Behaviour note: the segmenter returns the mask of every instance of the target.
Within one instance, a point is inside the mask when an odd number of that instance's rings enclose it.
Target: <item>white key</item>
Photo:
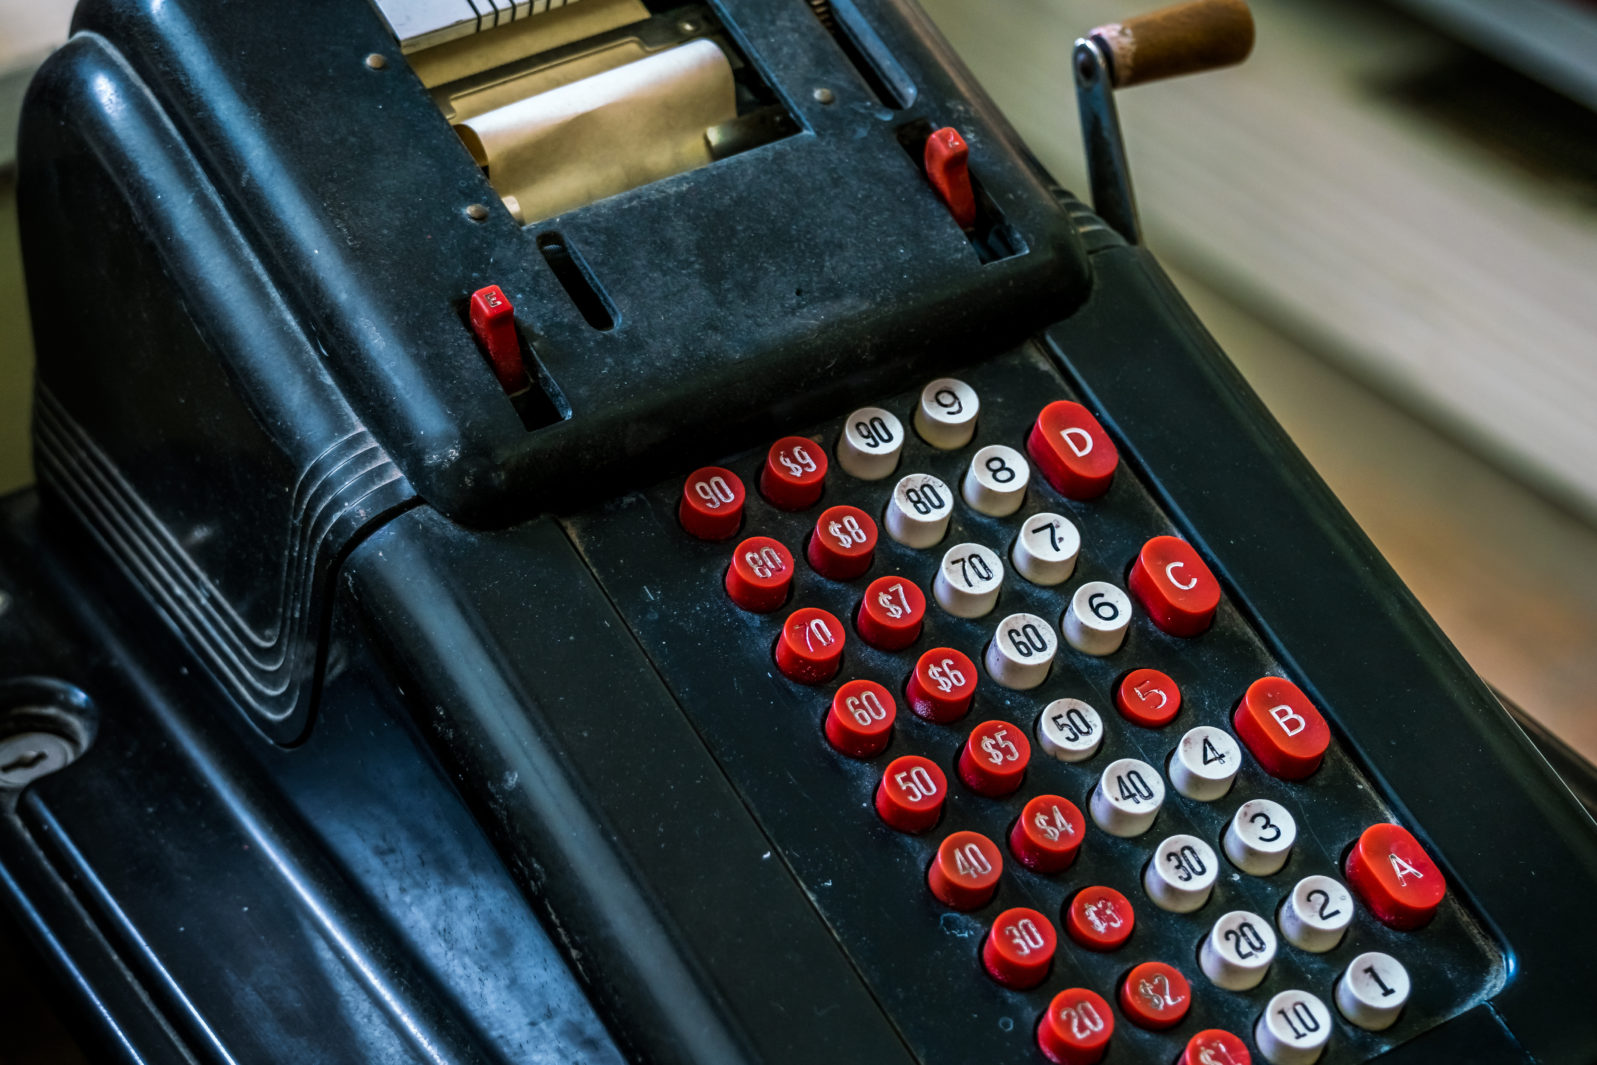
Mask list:
[[[941,450],[953,450],[965,446],[973,436],[980,405],[979,397],[970,386],[954,378],[941,378],[928,383],[923,389],[914,417],[915,430],[927,443]]]
[[[1348,889],[1333,877],[1312,874],[1299,880],[1283,904],[1278,915],[1278,922],[1283,938],[1300,949],[1314,953],[1324,953],[1338,946],[1354,914],[1353,899]]]
[[[1038,686],[1046,679],[1058,648],[1058,640],[1049,622],[1031,613],[1016,613],[1008,616],[999,623],[988,646],[985,658],[988,673],[999,685],[1016,690],[1029,690]]]
[[[878,407],[865,407],[851,413],[846,420],[835,449],[835,458],[846,472],[860,480],[875,481],[889,476],[897,467],[905,436],[901,421],[891,412]]]
[[[1228,793],[1242,763],[1241,749],[1236,740],[1225,730],[1213,726],[1203,725],[1191,729],[1183,735],[1169,761],[1168,769],[1171,782],[1177,792],[1187,798],[1199,801],[1214,801]]]
[[[1122,644],[1131,619],[1131,601],[1121,589],[1107,582],[1095,581],[1085,583],[1076,590],[1062,620],[1061,629],[1067,641],[1076,650],[1095,656],[1105,656],[1118,650]]]
[[[1202,944],[1199,956],[1200,966],[1207,977],[1219,988],[1235,991],[1248,990],[1258,985],[1265,976],[1277,950],[1276,936],[1268,921],[1248,911],[1232,911],[1219,918]]]
[[[962,486],[963,496],[968,505],[979,512],[994,517],[1006,517],[1018,510],[1025,498],[1030,471],[1026,457],[1014,449],[1004,445],[989,445],[976,452],[967,470]]]
[[[1329,1010],[1321,1000],[1306,991],[1293,989],[1280,992],[1272,997],[1255,1026],[1255,1042],[1264,1058],[1273,1065],[1311,1065],[1318,1060],[1331,1034],[1331,1018]]]
[[[1189,913],[1202,907],[1209,899],[1218,874],[1218,859],[1210,846],[1198,837],[1183,834],[1168,837],[1157,847],[1143,874],[1144,888],[1151,900],[1162,909],[1178,913]]]
[[[953,496],[947,485],[933,475],[913,472],[897,482],[887,508],[885,524],[889,535],[896,541],[912,548],[928,548],[938,543],[946,533],[953,506]]]
[[[1367,952],[1353,959],[1338,980],[1335,991],[1335,1001],[1340,1012],[1352,1023],[1367,1030],[1378,1031],[1388,1028],[1395,1022],[1411,991],[1411,980],[1403,965],[1391,956],[1381,952]]]
[[[1095,709],[1081,699],[1061,698],[1048,704],[1038,721],[1036,732],[1041,748],[1052,757],[1067,762],[1085,761],[1098,751],[1104,735],[1101,717]]]
[[[1091,796],[1089,806],[1094,821],[1104,832],[1121,837],[1133,837],[1141,834],[1151,827],[1165,798],[1164,782],[1158,771],[1146,763],[1136,759],[1124,758],[1110,763],[1103,772]]]
[[[1026,519],[1011,551],[1011,559],[1015,568],[1026,580],[1041,586],[1053,586],[1067,580],[1074,572],[1081,544],[1080,532],[1069,519],[1054,513],[1040,512]]]
[[[1226,855],[1239,869],[1256,876],[1268,876],[1280,870],[1287,860],[1296,837],[1295,819],[1281,804],[1267,799],[1254,799],[1242,803],[1227,828],[1223,842]]]
[[[984,545],[963,542],[946,551],[934,580],[934,596],[947,613],[966,618],[981,617],[992,611],[996,605],[1003,578],[1003,565],[998,555]]]

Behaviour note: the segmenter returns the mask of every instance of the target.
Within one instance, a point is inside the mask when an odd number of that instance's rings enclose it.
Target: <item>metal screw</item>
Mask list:
[[[469,204],[465,209],[465,214],[471,219],[475,221],[482,221],[487,219],[489,215],[489,210],[485,205],[478,203]]]
[[[373,70],[384,70],[388,65],[386,57],[378,53],[372,53],[367,55],[364,61],[366,66]]]
[[[830,89],[825,87],[821,87],[813,91],[813,98],[822,105],[830,105],[835,102],[836,98],[834,92]]]
[[[0,789],[21,789],[39,778],[64,768],[73,761],[78,753],[74,745],[61,736],[44,732],[26,732],[0,739]]]

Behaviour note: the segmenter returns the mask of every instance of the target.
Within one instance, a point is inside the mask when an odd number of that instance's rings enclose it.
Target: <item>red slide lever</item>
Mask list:
[[[952,127],[945,127],[932,133],[926,143],[924,151],[924,165],[927,178],[961,228],[968,229],[974,225],[976,216],[976,204],[968,168],[969,148],[960,133]]]
[[[528,385],[515,325],[513,306],[498,285],[490,285],[475,291],[470,300],[470,322],[472,330],[485,349],[498,381],[507,393],[517,392]]]

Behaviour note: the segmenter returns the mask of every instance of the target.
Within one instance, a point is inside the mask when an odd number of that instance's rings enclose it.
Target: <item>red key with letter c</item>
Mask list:
[[[1251,684],[1234,713],[1233,722],[1237,734],[1266,771],[1279,779],[1296,780],[1306,778],[1317,769],[1329,745],[1330,730],[1320,712],[1294,683],[1281,677],[1264,677]]]
[[[1128,588],[1141,603],[1152,621],[1161,629],[1173,635],[1185,637],[1194,636],[1209,628],[1219,603],[1221,594],[1219,583],[1191,545],[1174,536],[1158,536],[1149,540],[1140,551],[1128,577]]]
[[[1028,437],[1026,450],[1052,487],[1066,497],[1079,500],[1095,498],[1108,490],[1118,463],[1118,451],[1097,419],[1081,404],[1062,400],[1050,403],[1041,411]]]

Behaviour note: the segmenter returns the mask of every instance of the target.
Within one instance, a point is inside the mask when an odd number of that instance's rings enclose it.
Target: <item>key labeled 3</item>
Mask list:
[[[1225,833],[1223,845],[1228,858],[1243,871],[1256,876],[1267,876],[1279,871],[1288,859],[1296,838],[1296,823],[1290,812],[1280,804],[1268,799],[1252,799],[1242,804],[1235,813]]]

